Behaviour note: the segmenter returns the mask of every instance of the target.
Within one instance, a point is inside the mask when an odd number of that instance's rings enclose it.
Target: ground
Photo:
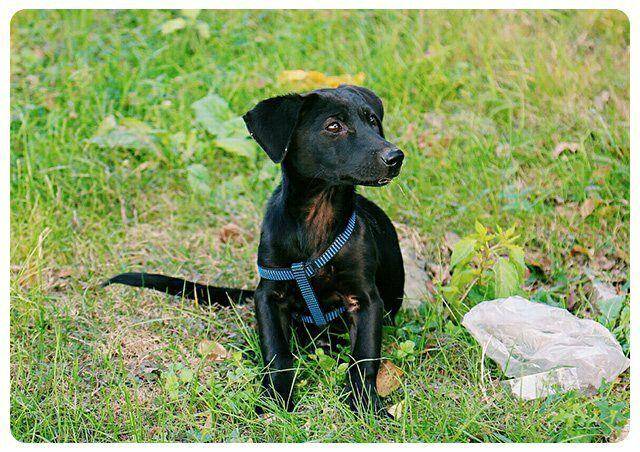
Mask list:
[[[526,252],[528,279],[523,292],[532,299],[568,308],[576,315],[600,319],[592,298],[594,274],[624,297],[622,310],[606,323],[629,355],[629,21],[617,11],[544,12],[480,11],[401,12],[21,11],[12,19],[11,31],[11,429],[19,441],[283,441],[542,442],[615,440],[629,418],[629,372],[588,397],[574,392],[526,402],[515,399],[499,385],[504,376],[457,321],[448,316],[440,290],[449,273],[447,239],[472,232],[476,220],[493,230],[515,225]],[[255,415],[260,361],[251,305],[210,312],[160,294],[120,287],[98,288],[103,278],[124,270],[144,269],[230,286],[252,287],[256,284],[255,257],[261,216],[267,197],[277,183],[278,171],[261,152],[238,137],[236,117],[269,95],[336,81],[312,74],[282,72],[289,70],[317,71],[355,81],[376,91],[386,103],[386,135],[407,153],[402,175],[387,188],[360,190],[380,204],[397,224],[419,244],[427,264],[430,292],[415,309],[402,312],[398,328],[386,329],[383,354],[402,371],[401,386],[384,399],[399,415],[391,421],[352,414],[340,400],[344,368],[333,358],[298,349],[297,409],[291,414],[272,406],[271,415]],[[204,98],[206,105],[229,105],[200,111],[193,103]],[[219,131],[221,114],[231,121]]]

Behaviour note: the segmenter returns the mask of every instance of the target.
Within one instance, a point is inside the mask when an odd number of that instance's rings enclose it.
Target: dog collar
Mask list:
[[[261,278],[278,281],[284,281],[295,280],[298,286],[309,311],[310,315],[301,317],[302,322],[323,326],[333,320],[346,310],[345,305],[335,309],[326,314],[321,310],[316,296],[310,283],[309,278],[313,277],[317,271],[329,262],[340,250],[348,240],[355,229],[356,219],[355,210],[349,219],[345,230],[340,233],[326,251],[318,258],[306,261],[294,263],[288,268],[269,268],[258,266],[258,272]]]

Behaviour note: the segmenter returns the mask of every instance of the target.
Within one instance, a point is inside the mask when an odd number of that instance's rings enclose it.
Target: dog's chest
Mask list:
[[[345,279],[344,275],[340,275],[332,265],[327,265],[317,271],[315,275],[309,279],[311,285],[321,307],[325,311],[331,310],[343,305],[351,312],[355,312],[359,307],[357,299],[353,294],[353,287]],[[298,288],[297,284],[293,284],[290,300],[292,311],[302,314],[307,314],[307,305]]]

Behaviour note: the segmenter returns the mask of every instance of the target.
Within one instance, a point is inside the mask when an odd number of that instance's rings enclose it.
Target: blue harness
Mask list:
[[[295,280],[305,301],[308,309],[311,315],[301,317],[302,322],[323,326],[335,319],[347,309],[344,305],[325,314],[323,313],[319,306],[318,301],[310,283],[309,278],[315,275],[317,271],[333,258],[340,250],[350,237],[355,228],[356,220],[355,210],[348,221],[347,226],[344,231],[339,234],[328,249],[318,258],[308,261],[293,263],[290,268],[266,268],[258,265],[258,272],[261,278],[278,281],[288,281]]]

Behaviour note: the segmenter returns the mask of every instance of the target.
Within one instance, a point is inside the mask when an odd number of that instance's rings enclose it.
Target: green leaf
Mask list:
[[[184,18],[177,18],[164,22],[161,26],[161,30],[162,34],[166,35],[172,33],[181,29],[185,28],[186,22]]]
[[[235,119],[236,122],[232,124],[234,132],[238,130],[237,125],[237,120],[242,118],[237,118],[230,109],[228,103],[221,97],[215,93],[211,93],[192,104],[195,114],[196,121],[210,133],[216,135],[229,136],[224,122]]]
[[[499,257],[493,267],[493,271],[495,276],[494,284],[495,288],[495,296],[498,298],[504,298],[516,294],[519,289],[519,283],[518,272],[513,264],[508,261],[507,259]]]
[[[171,397],[175,397],[178,395],[180,384],[179,380],[176,374],[172,372],[164,373],[164,387]]]
[[[470,258],[474,251],[477,241],[476,239],[465,237],[458,241],[453,247],[451,259],[451,266],[454,267],[461,263],[465,262]]]
[[[399,348],[405,353],[408,354],[413,353],[413,352],[415,348],[415,342],[411,341],[410,339],[399,344]]]
[[[602,300],[598,300],[596,303],[600,315],[598,318],[599,322],[606,326],[615,323],[621,311],[624,299],[624,295],[619,295],[606,299]]]
[[[192,381],[195,376],[194,371],[188,368],[187,368],[180,370],[179,377],[182,382],[188,383]]]
[[[453,274],[450,281],[450,285],[457,288],[461,293],[473,280],[475,275],[473,269],[465,269],[461,270],[456,270]]]
[[[511,244],[507,246],[509,253],[509,260],[515,267],[518,271],[519,281],[522,284],[524,280],[524,276],[526,272],[525,255],[523,248],[520,246]]]
[[[202,195],[209,195],[211,192],[211,188],[208,183],[210,177],[207,168],[201,164],[191,164],[187,169],[187,179],[189,184],[193,191]]]
[[[256,152],[255,143],[244,137],[236,138],[232,137],[232,138],[223,137],[225,138],[218,138],[215,142],[217,146],[226,151],[233,154],[242,156],[251,159],[255,157]]]
[[[477,219],[475,222],[475,229],[479,236],[482,237],[486,236],[487,232],[487,230],[485,226],[481,224]]]
[[[94,136],[87,141],[103,148],[107,148],[111,149],[116,148],[133,149],[138,150],[147,149],[156,150],[155,135],[155,130],[147,124],[136,119],[130,118],[125,118],[121,119],[119,125],[113,116],[107,116],[100,125]]]
[[[458,300],[458,296],[460,292],[458,288],[452,286],[448,286],[443,288],[440,291],[448,303],[453,303]]]

